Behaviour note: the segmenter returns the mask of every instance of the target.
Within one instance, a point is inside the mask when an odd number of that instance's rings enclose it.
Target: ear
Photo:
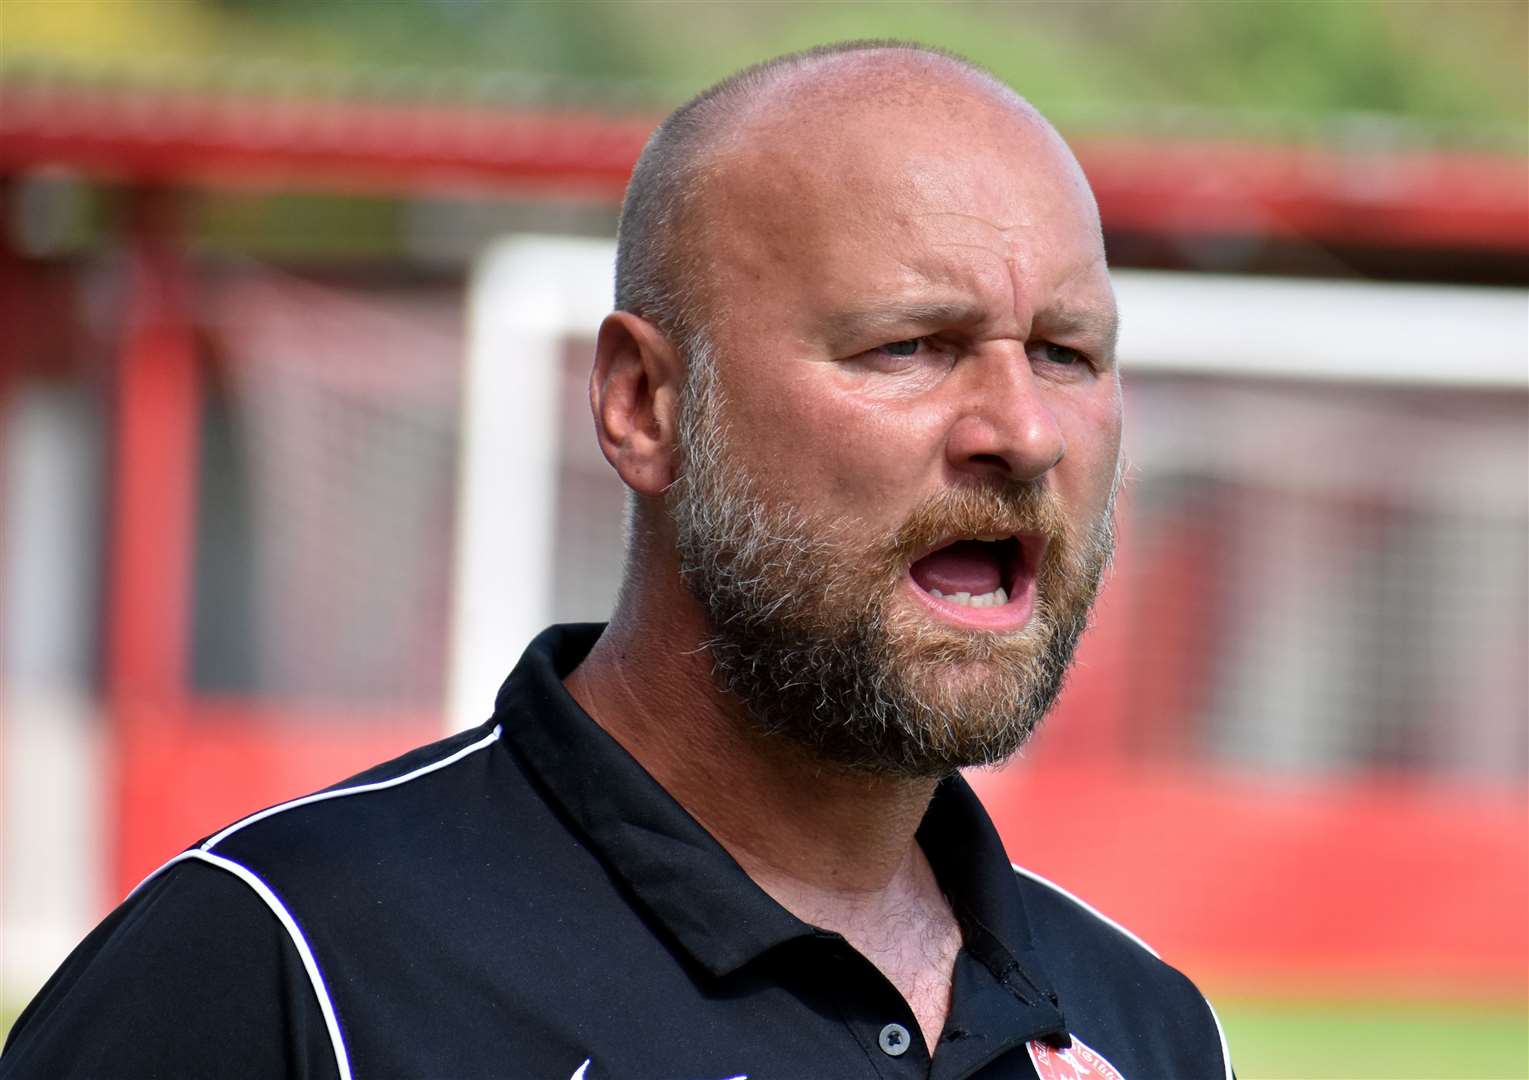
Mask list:
[[[673,483],[677,473],[678,403],[686,372],[677,350],[653,324],[634,314],[616,311],[607,316],[599,329],[590,386],[590,401],[597,437],[603,454],[630,489],[642,495],[659,496]]]

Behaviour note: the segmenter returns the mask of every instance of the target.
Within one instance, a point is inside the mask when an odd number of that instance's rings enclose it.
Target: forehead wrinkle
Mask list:
[[[1109,283],[1103,250],[1079,260],[1049,287],[1056,299],[1038,310],[1037,314],[1045,314],[1054,323],[1065,322],[1072,326],[1108,331],[1118,324],[1118,311],[1115,303],[1113,290]],[[1066,297],[1072,290],[1078,281],[1097,270],[1105,270],[1104,287],[1098,294],[1100,300],[1096,302],[1086,297],[1081,303]],[[1016,252],[1009,262],[1017,297],[1020,285],[1023,261]]]
[[[990,246],[984,244],[951,240],[942,240],[933,244],[937,248],[952,248],[960,250],[967,250],[978,251],[989,254],[1006,261],[1011,257],[1008,252],[997,250]]]
[[[926,212],[925,216],[932,218],[951,218],[974,222],[986,229],[1002,234],[1006,234],[1024,226],[1016,225],[999,225],[981,216],[963,211],[945,210],[935,210]]]

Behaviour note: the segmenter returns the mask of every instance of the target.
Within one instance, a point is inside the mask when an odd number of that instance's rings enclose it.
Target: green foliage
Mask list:
[[[9,52],[45,55],[67,65],[72,50],[96,60],[119,39],[119,64],[179,71],[198,66],[208,80],[247,78],[252,63],[273,90],[339,81],[348,92],[572,101],[656,111],[737,67],[782,51],[845,38],[888,37],[929,42],[973,57],[1063,120],[1117,127],[1173,116],[1240,134],[1248,123],[1300,131],[1337,112],[1385,115],[1420,125],[1430,137],[1522,143],[1529,113],[1529,5],[1520,0],[1080,0],[1074,2],[713,0],[546,0],[392,0],[380,4],[339,0],[75,0],[66,24],[54,6],[32,0],[7,0]],[[90,36],[93,25],[116,29]]]
[[[1444,120],[1523,114],[1526,103],[1521,92],[1516,101],[1508,98],[1509,77],[1494,91],[1491,68],[1473,59],[1472,41],[1490,30],[1491,5],[1463,3],[1438,14],[1436,31],[1425,44],[1412,39],[1427,5],[1413,5],[1295,0],[1273,3],[1189,3],[1178,1],[1147,6],[1148,17],[1137,16],[1143,47],[1134,54],[1143,89],[1159,100],[1175,96],[1233,106],[1312,112],[1339,110],[1390,113]],[[1163,58],[1170,63],[1142,65],[1143,58]]]

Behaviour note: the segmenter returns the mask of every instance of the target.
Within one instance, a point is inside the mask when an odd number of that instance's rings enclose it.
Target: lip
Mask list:
[[[1019,544],[1025,567],[1032,572],[1037,567],[1049,544],[1049,538],[1041,533],[1021,532],[1012,534],[979,534],[953,533],[943,537],[917,551],[910,561],[910,565],[947,546],[965,540],[979,540],[997,542],[1012,539]]]
[[[915,583],[910,572],[905,572],[902,585],[920,604],[940,621],[972,630],[1001,633],[1017,631],[1027,624],[1034,610],[1037,572],[1049,540],[1040,534],[1018,534],[1013,537],[1019,544],[1021,556],[1011,581],[1004,583],[1009,595],[1009,602],[999,607],[974,608],[934,596]],[[954,536],[939,542],[917,557],[921,558],[945,545],[970,537]]]

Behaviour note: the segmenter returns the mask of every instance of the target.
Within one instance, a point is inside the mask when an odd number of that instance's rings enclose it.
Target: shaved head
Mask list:
[[[687,354],[705,332],[710,302],[706,287],[707,245],[702,242],[706,184],[730,149],[771,134],[802,140],[833,136],[835,115],[863,107],[868,98],[883,104],[928,104],[936,87],[950,88],[952,110],[980,95],[1013,110],[1017,118],[1050,128],[1024,99],[988,72],[960,56],[927,46],[893,41],[851,41],[784,55],[744,69],[706,90],[674,111],[650,137],[635,167],[624,200],[618,231],[615,308],[645,317]]]

